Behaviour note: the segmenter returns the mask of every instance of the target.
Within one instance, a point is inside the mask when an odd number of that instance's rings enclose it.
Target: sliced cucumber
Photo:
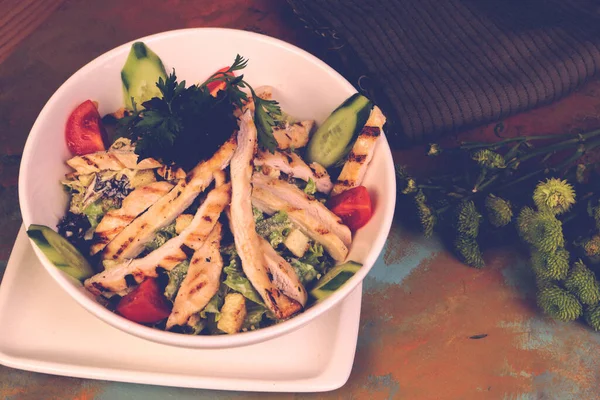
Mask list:
[[[74,246],[52,229],[46,226],[32,224],[27,231],[28,236],[33,240],[40,249],[55,266],[76,279],[83,280],[92,276],[94,272],[91,266],[85,258]]]
[[[142,42],[135,42],[132,46],[125,64],[121,72],[124,94],[126,108],[132,109],[132,97],[135,102],[138,109],[142,108],[142,103],[149,100],[154,97],[160,97],[161,93],[156,84],[160,78],[166,79],[166,72],[163,64],[160,58]]]
[[[324,276],[320,279],[315,287],[311,290],[310,294],[319,301],[324,299],[340,288],[344,284],[362,267],[362,264],[353,261],[349,261],[345,263],[338,265],[333,268]]]
[[[333,165],[346,155],[355,137],[365,124],[368,118],[373,105],[369,99],[358,93],[356,93],[341,104],[325,121],[317,130],[309,142],[306,156],[309,163],[316,162],[326,168]]]

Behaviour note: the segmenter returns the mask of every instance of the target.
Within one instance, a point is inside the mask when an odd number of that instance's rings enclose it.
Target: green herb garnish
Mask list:
[[[116,127],[117,137],[128,137],[135,145],[135,152],[142,158],[154,158],[166,164],[174,164],[189,171],[199,162],[212,156],[215,152],[238,128],[238,122],[233,110],[240,108],[249,100],[242,89],[248,88],[252,94],[255,104],[254,120],[257,128],[259,145],[273,152],[277,144],[272,133],[275,122],[281,115],[281,110],[276,101],[260,99],[256,96],[252,87],[243,79],[243,75],[233,76],[234,72],[244,69],[249,61],[238,55],[232,65],[226,71],[214,73],[204,84],[187,86],[185,81],[178,82],[175,70],[165,79],[159,78],[157,85],[161,95],[143,103],[144,110],[138,110],[135,103],[131,114],[119,120]],[[226,86],[213,97],[206,85],[215,81],[224,82]]]

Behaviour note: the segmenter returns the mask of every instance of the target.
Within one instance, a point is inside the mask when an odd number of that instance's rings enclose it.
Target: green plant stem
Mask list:
[[[435,185],[422,184],[419,184],[418,183],[417,188],[421,189],[440,190],[445,191],[448,189],[444,187],[443,186]]]
[[[500,175],[498,174],[496,174],[486,181],[477,187],[474,187],[472,191],[475,193],[476,192],[481,192],[492,184],[498,179]]]
[[[464,142],[458,147],[462,150],[473,150],[486,148],[491,149],[497,149],[502,147],[505,145],[516,142],[528,142],[540,140],[558,139],[565,138],[569,138],[574,136],[571,132],[566,134],[557,134],[526,136],[517,137],[505,139],[501,141],[497,142],[490,143],[470,142]],[[600,130],[593,131],[589,131],[586,135],[590,134],[600,134]],[[592,135],[589,137],[596,136]]]
[[[587,152],[599,146],[600,146],[600,140],[597,140],[579,148],[568,158],[563,161],[555,167],[547,168],[545,167],[529,173],[522,176],[516,179],[498,187],[494,190],[500,191],[532,178],[542,173],[546,173],[552,171],[556,172],[574,162],[581,157]]]
[[[540,148],[520,157],[515,158],[512,162],[507,165],[508,169],[516,164],[514,163],[521,163],[526,161],[537,156],[551,152],[556,152],[567,149],[575,145],[581,144],[594,137],[600,135],[600,130],[596,130],[583,134],[577,135],[577,137],[547,146]]]

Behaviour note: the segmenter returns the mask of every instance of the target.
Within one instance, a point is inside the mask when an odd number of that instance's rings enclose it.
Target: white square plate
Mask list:
[[[24,228],[21,228],[8,263],[0,290],[0,363],[6,366],[31,371],[85,378],[170,386],[227,390],[290,392],[313,392],[333,390],[345,385],[353,365],[358,333],[362,288],[361,284],[340,304],[302,328],[284,336],[254,345],[230,349],[208,350],[178,348],[143,340],[114,328],[91,315],[60,289],[43,268],[30,247]]]

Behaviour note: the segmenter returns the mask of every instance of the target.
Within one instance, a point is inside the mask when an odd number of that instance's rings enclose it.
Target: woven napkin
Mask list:
[[[511,0],[288,0],[295,12],[308,28],[325,39],[329,48],[328,57],[341,66],[341,71],[359,90],[373,99],[384,110],[390,122],[386,127],[386,134],[396,146],[425,142],[443,134],[454,133],[556,100],[574,90],[597,72],[600,66],[600,3],[591,0],[547,1]]]

